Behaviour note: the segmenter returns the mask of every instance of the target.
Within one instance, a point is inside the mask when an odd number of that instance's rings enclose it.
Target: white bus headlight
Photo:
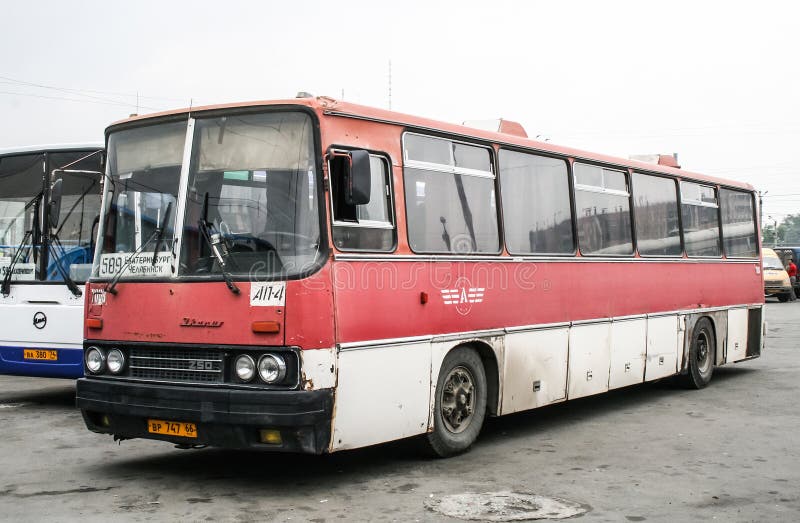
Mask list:
[[[90,347],[85,354],[85,361],[87,369],[94,374],[102,373],[105,367],[105,356],[99,348],[95,347]]]
[[[111,349],[107,354],[106,359],[106,363],[109,371],[113,374],[119,374],[123,371],[125,364],[125,358],[123,353],[118,349]]]
[[[280,382],[286,377],[286,365],[284,360],[281,356],[272,354],[266,354],[259,359],[258,367],[259,375],[263,381],[269,384]]]
[[[253,379],[255,375],[255,364],[253,358],[248,355],[242,355],[236,358],[234,366],[237,377],[242,381],[247,382]]]

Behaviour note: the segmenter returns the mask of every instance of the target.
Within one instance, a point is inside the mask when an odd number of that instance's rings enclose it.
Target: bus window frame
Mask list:
[[[760,228],[760,224],[758,220],[758,214],[757,203],[754,192],[751,190],[720,185],[717,188],[719,204],[719,214],[721,245],[721,250],[725,259],[740,260],[757,260],[761,258]],[[721,192],[723,189],[748,195],[751,201],[751,208],[753,217],[756,251],[754,256],[732,256],[728,254],[725,245],[725,237],[723,229],[722,208]]]
[[[631,174],[629,168],[623,167],[617,165],[594,161],[576,157],[571,163],[571,173],[574,211],[575,242],[581,257],[604,258],[636,258],[638,254],[638,246],[636,242],[636,235],[632,195]],[[578,235],[577,194],[578,190],[600,194],[606,194],[618,196],[626,196],[628,201],[628,208],[631,252],[626,254],[587,253],[583,252]],[[621,173],[625,178],[627,191],[623,191],[612,189],[599,188],[591,185],[578,184],[575,175],[575,164],[582,164]],[[602,182],[605,186],[605,178]]]
[[[632,200],[632,212],[634,220],[633,226],[634,230],[636,246],[636,255],[641,258],[674,260],[686,257],[683,233],[683,228],[681,206],[682,202],[680,188],[680,179],[676,177],[648,171],[632,169],[630,173],[630,191]],[[665,255],[643,254],[639,251],[638,242],[638,227],[636,223],[635,202],[633,198],[635,183],[634,174],[657,177],[673,181],[675,191],[677,210],[678,232],[680,247],[680,252],[672,255]]]
[[[385,186],[388,190],[388,199],[387,206],[389,213],[389,222],[370,220],[355,221],[355,222],[337,220],[335,210],[331,164],[329,158],[324,160],[327,175],[328,201],[330,208],[330,238],[334,249],[341,252],[361,252],[390,254],[396,252],[398,245],[398,237],[399,233],[395,205],[395,188],[393,172],[393,164],[390,154],[381,151],[366,149],[369,154],[370,158],[378,158],[386,168],[386,182]],[[337,226],[354,228],[394,230],[393,246],[387,250],[343,248],[336,246],[333,237],[334,233],[333,228]],[[346,153],[358,149],[350,146],[330,145],[328,151],[342,152]]]
[[[718,185],[694,180],[690,178],[679,178],[679,191],[681,218],[681,235],[684,252],[686,258],[715,260],[726,259],[723,242],[722,231],[722,220],[719,191],[721,187]],[[719,246],[719,255],[714,256],[704,255],[695,255],[689,254],[686,248],[685,237],[685,225],[683,222],[683,204],[689,205],[693,205],[701,207],[716,208],[718,238]],[[712,188],[714,191],[716,202],[715,204],[704,202],[700,200],[684,199],[683,188],[683,183],[693,184],[702,187]]]
[[[502,248],[512,257],[528,259],[533,258],[550,258],[554,257],[563,258],[575,257],[578,252],[578,245],[576,225],[576,213],[574,189],[574,182],[572,168],[573,158],[537,150],[499,144],[495,155],[496,159],[496,189],[499,207],[498,211],[501,220],[499,224],[502,238]],[[566,166],[567,178],[567,186],[572,236],[572,248],[571,252],[553,253],[518,253],[509,249],[505,238],[506,229],[505,224],[506,218],[503,205],[502,194],[502,183],[500,175],[500,155],[502,151],[512,152],[553,159],[564,162]]]
[[[492,257],[500,257],[505,251],[505,243],[502,211],[497,173],[498,163],[498,156],[495,147],[496,143],[483,141],[477,138],[473,141],[468,141],[460,137],[455,137],[426,130],[423,132],[413,129],[403,129],[401,133],[401,144],[402,172],[404,204],[405,240],[410,252],[419,255],[439,257],[454,257],[461,259]],[[456,252],[443,252],[421,251],[415,250],[411,244],[409,230],[409,200],[405,197],[406,185],[405,172],[406,168],[425,170],[437,173],[469,176],[492,179],[493,185],[495,204],[496,228],[498,240],[498,250],[491,252],[480,252],[465,254],[460,254]],[[408,150],[405,137],[411,135],[448,141],[485,149],[489,152],[489,166],[494,171],[490,172],[473,169],[456,167],[452,150],[449,155],[453,166],[408,159]]]

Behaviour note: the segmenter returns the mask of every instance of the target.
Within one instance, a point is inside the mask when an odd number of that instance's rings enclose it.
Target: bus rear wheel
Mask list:
[[[460,347],[447,354],[442,364],[436,386],[434,412],[434,430],[425,436],[427,449],[436,457],[447,457],[459,454],[467,450],[476,439],[482,427],[485,418],[487,397],[487,382],[482,361],[476,350],[469,347]]]
[[[701,318],[694,326],[688,358],[688,370],[685,376],[683,376],[683,382],[688,388],[699,389],[706,387],[709,383],[713,374],[715,360],[716,346],[713,328],[711,321],[707,318]]]

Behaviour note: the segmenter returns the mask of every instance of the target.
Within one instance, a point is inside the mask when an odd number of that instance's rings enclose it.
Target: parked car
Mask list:
[[[784,267],[783,263],[774,250],[766,248],[762,248],[763,260],[762,264],[764,273],[764,288],[765,296],[776,296],[782,302],[786,302],[790,300],[792,296],[792,288],[789,276]]]

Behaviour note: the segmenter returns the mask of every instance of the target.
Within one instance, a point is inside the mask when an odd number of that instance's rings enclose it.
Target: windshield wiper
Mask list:
[[[205,192],[202,217],[198,221],[198,228],[201,237],[205,240],[218,263],[227,287],[233,294],[239,294],[240,290],[234,283],[230,274],[227,269],[227,262],[229,259],[229,252],[222,236],[220,232],[214,230],[213,226],[207,220],[209,197],[209,193]]]
[[[227,269],[227,261],[229,258],[229,252],[225,246],[222,238],[221,233],[215,231],[209,223],[205,219],[201,218],[198,222],[198,228],[201,236],[207,243],[213,255],[219,264],[222,275],[229,290],[235,294],[239,294],[240,290],[234,283],[230,274]]]
[[[21,254],[32,235],[32,231],[30,230],[25,233],[22,241],[19,245],[8,267],[2,282],[2,293],[3,297],[7,297],[10,293],[10,288],[14,267],[22,257]]]
[[[34,235],[39,233],[38,228],[38,221],[36,217],[39,213],[38,205],[45,192],[41,191],[26,203],[21,213],[16,216],[4,233],[4,237],[15,221],[22,215],[32,206],[36,206],[36,210],[34,214],[33,227],[26,232],[21,242],[18,246],[14,255],[8,267],[2,282],[1,291],[3,297],[7,297],[10,293],[10,288],[14,267],[22,257],[21,254],[25,248],[29,240],[34,241],[36,240],[31,240]],[[32,244],[26,251],[26,257],[33,246]]]
[[[151,233],[151,234],[146,241],[141,244],[125,261],[117,271],[109,284],[106,285],[105,290],[110,293],[116,295],[118,291],[115,288],[121,276],[132,260],[142,252],[145,247],[153,241],[158,233],[158,228]]]
[[[77,297],[82,296],[82,292],[61,264],[61,259],[55,249],[54,244],[61,250],[62,256],[67,254],[56,233],[50,234],[49,243],[50,251],[53,255],[55,259],[55,264],[58,271],[62,277],[65,284],[73,295]]]
[[[158,252],[159,245],[162,239],[165,226],[171,210],[172,202],[169,202],[163,218],[160,224],[147,239],[131,254],[117,271],[109,284],[106,285],[105,290],[116,296],[117,292],[115,288],[125,270],[133,259],[141,253],[147,245],[149,245],[154,239],[158,238],[158,242],[156,246],[156,251],[153,260],[153,266],[155,266],[156,257]]]

